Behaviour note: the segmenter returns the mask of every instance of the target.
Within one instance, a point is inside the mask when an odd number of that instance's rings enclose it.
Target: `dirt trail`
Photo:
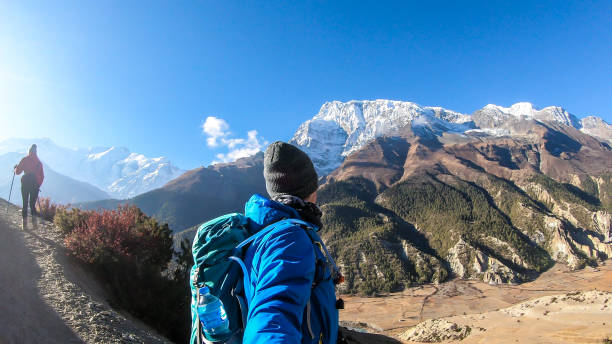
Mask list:
[[[168,341],[150,329],[127,316],[112,310],[104,299],[102,291],[89,274],[66,256],[58,230],[50,223],[40,223],[38,229],[24,232],[20,228],[21,216],[20,209],[12,205],[6,210],[7,203],[0,198],[0,344],[34,342],[57,343],[167,343]]]

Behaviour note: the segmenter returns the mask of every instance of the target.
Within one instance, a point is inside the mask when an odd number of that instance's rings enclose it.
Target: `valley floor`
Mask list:
[[[456,279],[439,285],[427,285],[409,288],[402,292],[390,294],[384,297],[366,298],[344,295],[345,308],[340,315],[341,320],[346,326],[359,328],[400,339],[407,330],[420,323],[418,330],[431,330],[432,322],[421,323],[429,319],[443,319],[458,325],[456,332],[463,326],[470,326],[471,332],[461,343],[602,343],[605,338],[612,338],[612,259],[596,268],[589,267],[578,271],[569,271],[564,265],[557,265],[534,281],[520,285],[491,285],[481,282]],[[414,343],[405,339],[403,343]]]

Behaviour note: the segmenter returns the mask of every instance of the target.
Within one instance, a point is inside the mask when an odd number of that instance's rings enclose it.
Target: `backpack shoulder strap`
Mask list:
[[[255,240],[265,235],[278,227],[282,223],[293,223],[301,225],[308,225],[303,221],[295,219],[285,219],[280,221],[276,222],[265,227],[256,233],[246,239],[237,245],[233,253],[229,258],[239,264],[242,269],[244,278],[250,283],[248,275],[246,266],[242,258],[242,251],[245,247],[249,245]]]
[[[268,233],[279,226],[281,224],[295,224],[300,226],[306,229],[312,229],[312,227],[307,223],[301,220],[295,219],[284,219],[267,226],[258,232],[246,239],[242,242],[235,248],[241,249],[260,237]]]

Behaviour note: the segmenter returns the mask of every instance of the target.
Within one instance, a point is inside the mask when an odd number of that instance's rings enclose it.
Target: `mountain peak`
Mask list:
[[[93,153],[89,154],[88,157],[93,160],[110,159],[114,160],[117,159],[122,159],[130,155],[130,151],[126,148],[122,147],[116,147],[112,146],[112,147],[107,148],[101,152]]]
[[[318,171],[322,175],[327,174],[340,165],[345,156],[360,148],[373,139],[384,135],[388,135],[407,126],[412,125],[413,121],[423,116],[427,116],[435,119],[416,121],[420,125],[436,122],[436,127],[446,127],[455,130],[454,125],[470,122],[470,116],[439,107],[424,107],[412,102],[408,102],[393,100],[379,99],[375,100],[353,100],[346,102],[334,101],[326,102],[312,119],[303,123],[298,129],[290,142],[304,149],[311,157]]]
[[[529,116],[533,115],[534,112],[539,111],[531,103],[527,102],[520,102],[513,104],[510,108],[513,113],[518,114]]]
[[[507,108],[493,104],[489,104],[474,113],[481,124],[488,128],[495,128],[509,121],[526,119],[561,123],[565,125],[581,129],[580,121],[574,116],[561,107],[557,106],[549,106],[542,109],[536,108],[532,103],[526,102],[518,102]]]
[[[594,116],[587,116],[580,121],[582,126],[581,131],[590,135],[598,138],[601,140],[606,141],[610,144],[612,144],[612,125],[609,124],[601,118]]]
[[[317,115],[310,120],[305,122],[300,126],[290,142],[304,149],[311,157],[319,173],[323,175],[327,174],[340,165],[345,156],[358,149],[374,138],[387,134],[395,129],[401,128],[410,124],[412,120],[423,114],[429,112],[433,115],[435,111],[423,108],[414,103],[380,99],[376,100],[352,100],[347,102],[333,101],[324,103]]]
[[[539,111],[532,103],[528,102],[517,102],[509,107],[505,107],[494,104],[488,104],[482,109],[491,110],[496,110],[500,111],[504,113],[511,114],[517,116],[523,115],[526,116],[532,116],[534,112]]]

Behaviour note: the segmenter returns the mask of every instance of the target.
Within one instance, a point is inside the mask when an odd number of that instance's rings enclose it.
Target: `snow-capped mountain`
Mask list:
[[[311,157],[320,174],[327,174],[339,166],[347,155],[361,147],[376,137],[392,134],[396,130],[412,123],[415,119],[425,117],[438,119],[450,127],[454,124],[466,124],[471,120],[470,116],[438,107],[422,107],[415,103],[389,100],[377,100],[373,101],[350,101],[345,103],[337,101],[325,103],[316,116],[302,124],[294,135],[290,142],[304,149]]]
[[[540,110],[536,109],[531,103],[523,102],[515,104],[508,108],[502,107],[497,105],[489,104],[482,109],[475,112],[472,117],[478,126],[482,128],[496,128],[510,121],[526,120],[533,120],[555,122],[580,129],[581,125],[577,117],[571,114],[561,107],[555,106],[550,106]]]
[[[602,119],[598,117],[592,116],[587,116],[580,121],[582,127],[580,130],[583,132],[600,139],[606,141],[610,144],[612,144],[612,125],[608,124]]]
[[[127,148],[115,147],[101,147],[72,149],[59,146],[49,139],[28,139],[12,138],[0,142],[0,155],[14,152],[25,154],[32,143],[36,143],[38,147],[38,155],[41,160],[57,172],[77,180],[89,183],[108,193],[112,197],[122,199],[129,198],[162,186],[167,182],[177,177],[185,171],[174,166],[166,157],[148,158],[141,154],[131,153]]]
[[[390,100],[358,101],[353,100],[348,102],[333,101],[324,104],[317,115],[302,124],[296,132],[290,142],[300,147],[310,155],[320,175],[328,174],[340,165],[346,156],[378,137],[391,135],[398,130],[409,125],[416,131],[441,134],[446,132],[498,136],[514,134],[513,125],[527,120],[553,122],[567,125],[604,140],[612,140],[612,127],[599,117],[587,117],[582,122],[575,116],[560,107],[552,106],[539,110],[529,103],[517,103],[508,108],[490,104],[470,115],[438,107],[421,106],[416,103]]]

